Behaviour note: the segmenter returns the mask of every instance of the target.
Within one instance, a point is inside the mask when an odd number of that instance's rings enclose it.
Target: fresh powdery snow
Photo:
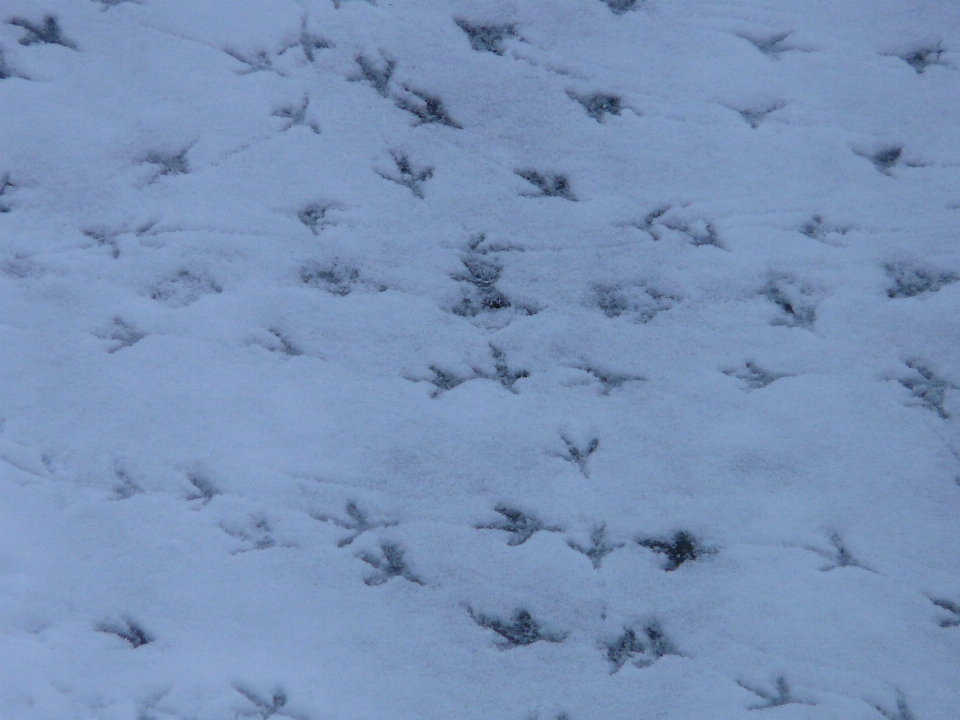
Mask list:
[[[727,720],[732,719],[957,720],[960,704],[960,4],[939,0],[0,0],[0,716],[5,720]]]

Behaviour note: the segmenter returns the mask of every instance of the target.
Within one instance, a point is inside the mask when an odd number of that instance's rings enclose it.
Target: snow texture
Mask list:
[[[960,102],[960,4],[940,1],[517,0],[0,0],[0,717],[15,720],[448,720],[823,719],[956,720],[960,715]]]

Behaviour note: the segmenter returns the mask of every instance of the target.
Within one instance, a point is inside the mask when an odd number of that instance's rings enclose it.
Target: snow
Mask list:
[[[2,0],[0,17],[0,717],[125,720],[382,719],[794,718],[953,720],[960,709],[960,346],[956,318],[960,303],[960,10],[944,2],[450,1]]]

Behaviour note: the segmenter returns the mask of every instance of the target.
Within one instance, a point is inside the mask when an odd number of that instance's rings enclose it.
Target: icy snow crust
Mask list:
[[[3,1],[0,68],[0,334],[0,717],[131,720],[342,719],[834,718],[848,720],[955,720],[960,714],[960,337],[960,53],[960,5],[947,2],[731,2],[591,0],[503,2]]]

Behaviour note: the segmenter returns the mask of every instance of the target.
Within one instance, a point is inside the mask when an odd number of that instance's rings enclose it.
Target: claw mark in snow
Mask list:
[[[669,640],[658,622],[654,619],[643,628],[643,635],[645,639],[641,638],[633,628],[626,628],[623,634],[614,641],[605,645],[607,659],[611,664],[611,674],[615,674],[629,661],[638,668],[643,668],[651,665],[658,659],[667,655],[675,655],[679,654],[672,642]],[[638,655],[644,656],[633,660]]]
[[[145,159],[146,163],[153,164],[159,166],[157,176],[174,175],[186,174],[190,171],[189,164],[186,155],[191,147],[187,147],[176,153],[154,152],[148,154]]]
[[[211,480],[205,476],[198,473],[192,473],[188,475],[189,482],[197,492],[186,497],[187,501],[201,500],[203,505],[207,504],[216,496],[221,494],[219,490]]]
[[[210,276],[205,271],[197,274],[183,268],[174,276],[166,279],[158,283],[151,292],[150,298],[174,307],[182,307],[192,304],[207,294],[218,294],[222,292],[222,287]]]
[[[630,285],[613,285],[598,283],[593,286],[596,305],[608,318],[616,318],[629,313],[640,323],[650,322],[660,313],[672,308],[679,297],[662,292],[644,281]]]
[[[257,550],[263,550],[271,548],[277,544],[271,534],[272,528],[267,518],[261,515],[253,515],[248,518],[248,522],[241,525],[233,524],[222,524],[221,528],[229,535],[245,542],[247,546],[237,550],[235,554]]]
[[[811,328],[816,320],[816,308],[810,300],[808,292],[803,287],[796,291],[785,279],[769,281],[763,291],[767,299],[778,307],[782,311],[783,316],[774,320],[773,324],[794,327]]]
[[[100,228],[102,229],[87,229],[82,231],[84,235],[96,241],[98,247],[107,246],[111,248],[111,256],[115,259],[120,258],[120,248],[115,238],[121,233],[113,232]]]
[[[783,44],[786,39],[793,33],[787,32],[764,36],[759,36],[747,34],[742,34],[738,36],[746,40],[756,47],[763,54],[774,59],[778,59],[781,54],[788,51],[797,49]]]
[[[504,520],[494,523],[483,525],[475,525],[476,529],[488,529],[504,531],[513,535],[506,543],[510,546],[517,546],[521,545],[531,538],[538,531],[561,532],[562,528],[555,526],[547,526],[540,519],[533,515],[525,513],[521,510],[501,504],[494,508],[496,512],[503,516]]]
[[[638,654],[644,653],[645,649],[645,645],[632,628],[627,628],[621,636],[614,641],[606,645],[606,656],[612,667],[611,674],[615,674],[630,660]]]
[[[943,628],[956,627],[960,626],[960,605],[951,601],[943,599],[932,599],[933,604],[938,607],[951,613],[953,616],[939,621],[939,626]]]
[[[509,623],[505,621],[495,617],[474,613],[472,609],[468,609],[471,616],[477,624],[484,628],[492,630],[503,639],[497,641],[497,645],[503,650],[529,645],[541,641],[556,643],[562,642],[567,635],[545,632],[540,625],[527,610],[520,608],[515,611]]]
[[[262,697],[258,694],[240,685],[234,685],[235,689],[256,707],[256,713],[260,716],[261,720],[266,720],[277,715],[286,704],[288,700],[286,692],[283,688],[277,688],[272,694],[271,698],[268,700]]]
[[[603,0],[603,1],[615,15],[620,15],[624,14],[636,6],[639,0]]]
[[[114,318],[112,325],[108,331],[99,337],[103,339],[113,340],[115,344],[111,345],[107,350],[108,353],[115,353],[122,349],[133,346],[147,335],[139,331],[119,318]]]
[[[591,530],[590,537],[591,545],[585,547],[571,540],[567,544],[573,549],[585,555],[590,559],[594,569],[600,569],[603,559],[610,554],[616,549],[623,547],[623,543],[610,543],[606,536],[606,525],[598,525]]]
[[[452,276],[454,279],[472,285],[473,289],[467,291],[458,305],[453,308],[453,312],[464,317],[473,317],[485,311],[497,311],[512,307],[510,301],[496,286],[503,269],[499,261],[487,258],[475,251],[460,258],[466,272]]]
[[[313,63],[316,57],[315,52],[317,50],[329,49],[335,47],[333,43],[322,37],[312,34],[307,27],[307,18],[305,16],[301,18],[301,26],[297,42],[286,46],[280,53],[281,54],[294,47],[300,47],[302,50],[307,61]]]
[[[120,483],[113,489],[118,500],[128,499],[137,494],[143,493],[143,490],[132,480],[127,472],[121,468],[115,469],[115,475]]]
[[[824,572],[839,568],[848,567],[856,567],[873,572],[874,571],[861,564],[852,554],[848,549],[840,535],[834,531],[830,538],[830,542],[834,549],[833,551],[826,551],[813,547],[806,548],[816,553],[829,560],[832,564],[819,569]]]
[[[599,448],[599,438],[593,438],[583,447],[578,446],[565,436],[561,435],[562,440],[566,446],[567,450],[567,455],[562,457],[569,462],[576,464],[584,476],[588,477],[587,462],[592,455]]]
[[[41,25],[20,17],[14,17],[6,23],[26,29],[26,34],[19,40],[19,44],[26,46],[38,44],[56,44],[70,49],[77,50],[77,46],[71,41],[64,37],[60,28],[58,19],[52,15],[44,15]]]
[[[896,711],[891,711],[879,705],[872,706],[888,720],[916,720],[916,716],[911,711],[902,692],[898,690],[896,696]]]
[[[765,370],[753,361],[747,360],[742,368],[724,371],[724,374],[735,377],[743,381],[746,385],[748,389],[761,389],[784,377],[791,376],[787,374],[778,374]]]
[[[697,247],[709,245],[725,250],[713,223],[701,220],[691,223],[680,221],[668,221],[663,223],[664,227],[681,233],[689,237],[693,245]]]
[[[286,74],[273,67],[272,60],[266,50],[259,50],[255,54],[250,55],[229,47],[225,47],[223,51],[246,66],[245,69],[237,70],[238,74],[244,75],[262,71],[270,71],[282,76]]]
[[[511,370],[506,361],[506,354],[501,350],[491,344],[491,350],[493,357],[497,381],[504,387],[511,392],[515,394],[518,392],[514,386],[517,381],[524,378],[529,377],[529,372],[525,370]]]
[[[569,180],[565,175],[552,173],[543,174],[531,169],[515,170],[516,174],[539,189],[540,193],[529,197],[557,197],[572,201],[577,201],[571,190]]]
[[[945,65],[941,58],[944,51],[939,43],[934,46],[920,48],[912,52],[898,56],[907,63],[915,70],[917,74],[922,74],[929,67],[933,65]]]
[[[96,629],[100,632],[114,635],[128,642],[135,649],[152,642],[153,638],[139,625],[128,618],[123,618],[121,622],[105,622],[98,625]]]
[[[359,558],[377,570],[378,572],[364,580],[365,584],[369,586],[375,586],[383,584],[395,577],[400,577],[418,585],[425,584],[411,572],[405,560],[405,553],[397,544],[389,542],[380,542],[381,558],[366,552],[360,553]]]
[[[664,571],[674,571],[687,561],[693,561],[702,555],[710,552],[701,547],[697,539],[691,534],[685,531],[679,531],[674,534],[672,541],[667,541],[655,539],[638,539],[637,543],[658,553],[667,555],[667,562],[664,567]]]
[[[435,386],[435,390],[431,393],[431,397],[435,398],[440,396],[444,392],[452,389],[462,384],[472,378],[463,378],[452,373],[432,365],[428,368],[435,376],[429,381]]]
[[[0,80],[3,80],[16,77],[22,79],[27,79],[26,77],[20,74],[6,62],[2,48],[0,48]],[[5,212],[4,210],[0,210],[0,212]]]
[[[432,177],[434,170],[433,166],[418,167],[414,166],[407,155],[398,151],[391,151],[391,155],[399,175],[376,172],[385,179],[410,189],[414,196],[420,199],[424,199],[423,184]]]
[[[775,682],[775,692],[770,692],[766,690],[752,687],[740,681],[736,681],[738,685],[764,700],[765,704],[755,705],[748,708],[750,710],[759,710],[780,707],[790,704],[815,705],[815,703],[798,700],[792,695],[788,684],[784,676],[780,675]]]
[[[516,36],[516,26],[511,24],[497,25],[478,25],[458,18],[455,23],[467,34],[472,48],[479,52],[489,52],[499,55],[503,55],[505,51],[503,44],[505,40]]]
[[[309,96],[305,94],[299,106],[290,105],[282,107],[272,113],[273,116],[287,119],[289,122],[283,130],[284,132],[298,125],[308,127],[316,134],[320,134],[321,131],[318,123],[312,120],[307,120],[306,114],[309,104]]]
[[[115,7],[125,2],[130,2],[137,5],[143,4],[143,0],[97,0],[103,6],[101,11],[105,11],[113,7]]]
[[[426,124],[435,123],[458,129],[462,129],[461,125],[451,118],[446,109],[442,100],[438,97],[426,92],[413,89],[408,86],[403,86],[407,94],[395,96],[395,103],[398,108],[414,115],[419,119],[419,124]]]
[[[5,173],[0,180],[0,213],[6,213],[10,212],[12,208],[3,201],[3,198],[8,195],[8,191],[16,187],[16,185],[12,182],[8,173]]]
[[[631,225],[649,234],[656,241],[660,241],[660,236],[654,228],[654,224],[674,207],[668,204],[657,207],[650,212],[644,217],[643,221],[637,222],[625,223]]]
[[[737,111],[743,118],[753,129],[757,129],[766,117],[772,113],[783,108],[786,104],[782,103],[775,103],[761,108],[751,108]]]
[[[275,328],[268,328],[268,332],[275,337],[280,344],[279,350],[282,354],[293,357],[302,355],[302,351],[297,347],[279,330]],[[267,348],[272,350],[274,348]]]
[[[892,168],[896,166],[900,160],[903,152],[903,147],[898,145],[891,145],[872,152],[856,150],[854,152],[862,157],[872,162],[878,171],[888,176],[892,176]]]
[[[359,270],[351,265],[345,264],[339,260],[335,259],[325,264],[314,262],[305,263],[300,269],[300,280],[306,285],[321,288],[334,295],[342,297],[350,294],[359,278]]]
[[[810,220],[806,222],[798,229],[800,233],[808,237],[822,242],[826,241],[827,236],[833,233],[844,235],[851,229],[849,226],[832,226],[827,224],[822,215],[814,215]]]
[[[934,411],[943,419],[951,418],[944,406],[946,399],[946,391],[957,387],[944,378],[938,376],[925,364],[916,360],[912,360],[907,363],[908,367],[914,370],[919,377],[915,376],[899,380],[900,384],[907,388],[922,405]]]
[[[360,68],[361,73],[359,77],[352,78],[353,81],[364,81],[371,85],[382,97],[387,97],[389,93],[389,85],[393,75],[396,65],[396,61],[384,58],[383,66],[379,67],[363,55],[358,55],[354,60]]]
[[[621,107],[622,99],[618,96],[609,94],[597,93],[584,96],[578,95],[572,92],[568,92],[568,96],[582,105],[590,117],[598,122],[602,123],[606,114],[617,116],[621,115]]]
[[[327,218],[327,213],[331,210],[342,209],[334,203],[317,203],[311,203],[301,208],[297,213],[297,217],[301,223],[311,230],[313,234],[318,235],[326,226],[335,224]]]
[[[394,526],[396,522],[371,522],[367,513],[351,500],[345,507],[345,511],[350,520],[342,520],[322,514],[311,516],[322,522],[331,522],[340,527],[352,531],[352,533],[338,541],[337,546],[342,548],[350,545],[361,535],[369,530],[376,528],[384,528]]]
[[[647,378],[637,375],[627,375],[601,369],[587,365],[577,368],[592,375],[600,382],[602,387],[601,392],[602,395],[609,395],[612,390],[622,387],[626,382],[636,382],[645,381]]]
[[[931,271],[921,268],[888,264],[884,267],[888,275],[894,282],[894,287],[888,289],[887,294],[891,299],[913,297],[926,293],[934,293],[951,284],[960,280],[957,274],[951,272]]]

